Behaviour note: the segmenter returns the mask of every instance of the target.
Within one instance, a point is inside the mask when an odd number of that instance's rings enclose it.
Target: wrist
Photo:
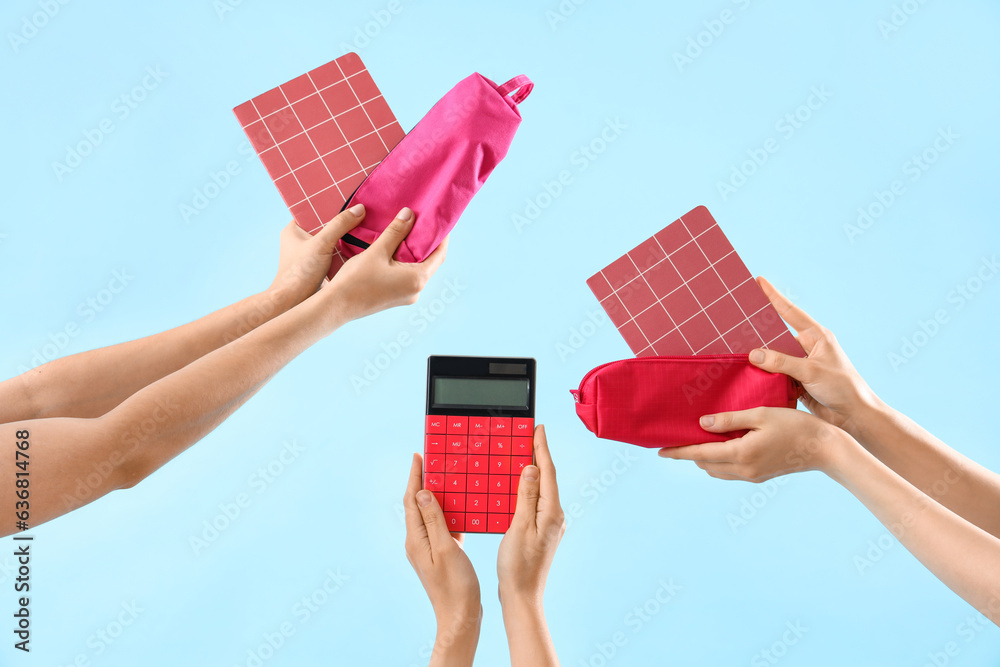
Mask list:
[[[865,449],[854,437],[841,430],[840,434],[827,450],[822,471],[833,480],[845,487],[853,472],[857,469],[861,457],[868,455]]]
[[[482,608],[477,599],[474,605],[470,602],[460,608],[444,610],[436,613],[437,628],[434,649],[434,653],[439,656],[452,655],[473,655],[478,643],[482,619]]]
[[[543,602],[543,595],[541,591],[518,591],[506,590],[501,585],[500,592],[501,606],[505,617],[512,615],[516,617],[544,617]]]
[[[878,425],[888,418],[891,408],[869,389],[860,396],[853,407],[849,412],[843,427],[854,439],[864,446],[870,441],[872,433],[878,430]]]

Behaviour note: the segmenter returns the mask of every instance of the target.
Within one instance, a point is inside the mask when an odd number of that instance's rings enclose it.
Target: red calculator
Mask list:
[[[533,464],[533,444],[536,361],[531,358],[429,356],[428,360],[423,487],[432,491],[443,509],[450,532],[479,533],[506,533],[514,512],[520,475],[525,466]]]

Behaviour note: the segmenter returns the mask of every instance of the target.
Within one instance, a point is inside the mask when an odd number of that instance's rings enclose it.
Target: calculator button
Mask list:
[[[443,509],[447,512],[461,512],[465,510],[465,504],[466,494],[462,493],[452,493],[446,492],[444,495],[444,500]]]
[[[510,455],[512,449],[511,438],[507,437],[497,437],[495,436],[490,438],[490,454],[499,455]]]
[[[446,457],[446,465],[445,472],[450,473],[466,473],[467,457],[466,455],[454,455],[449,453]]]
[[[447,421],[446,432],[450,434],[468,434],[468,418],[464,416],[447,416]]]
[[[511,436],[511,417],[493,417],[491,420],[491,434],[494,435]]]
[[[509,494],[490,494],[488,497],[488,513],[509,513]]]
[[[467,493],[488,493],[488,475],[484,473],[485,474],[469,474],[467,478]]]
[[[504,474],[500,475],[489,475],[489,493],[496,494],[510,493],[511,477],[512,476]]]
[[[449,474],[445,473],[445,485],[444,490],[448,492],[464,493],[466,489],[466,474]]]
[[[489,532],[496,533],[501,533],[506,532],[510,524],[510,516],[507,514],[489,514],[488,517]]]
[[[489,474],[489,456],[485,455],[469,455],[467,461],[467,468],[466,472],[478,474]]]
[[[446,451],[445,440],[445,435],[425,435],[425,453],[438,452],[442,453]]]
[[[427,472],[424,476],[424,488],[436,492],[440,492],[444,491],[445,483],[445,478],[443,474]]]
[[[507,456],[490,456],[489,458],[490,474],[494,475],[499,474],[507,475],[511,473],[511,457]]]
[[[467,436],[461,435],[447,435],[445,441],[446,449],[449,454],[465,454],[467,450]]]
[[[511,453],[515,455],[531,455],[533,446],[533,438],[529,437],[512,437],[512,449]]]
[[[469,435],[490,435],[490,417],[469,417]]]
[[[433,494],[437,501],[439,506],[443,507],[445,503],[445,494],[439,491],[435,491]]]
[[[442,434],[446,433],[446,417],[437,415],[427,415],[426,418],[425,433],[434,434]]]
[[[489,454],[489,436],[487,435],[482,436],[470,435],[468,438],[468,454]]]
[[[466,532],[486,532],[487,526],[487,513],[466,513]]]
[[[517,495],[509,495],[509,510],[511,514],[514,514],[516,510],[517,499]]]
[[[447,524],[449,532],[464,532],[465,528],[465,513],[453,513],[445,512],[446,526]]]
[[[441,473],[445,472],[445,454],[430,453],[425,458],[425,471],[428,472]]]
[[[528,456],[513,456],[511,459],[511,474],[520,476],[521,472],[523,471],[524,467],[532,464],[532,457]]]
[[[520,476],[518,475],[511,475],[511,487],[510,492],[513,494],[517,494],[519,486]]]
[[[533,418],[513,418],[512,423],[512,435],[517,436],[530,436],[533,432]]]
[[[465,511],[472,513],[480,513],[487,510],[487,495],[484,493],[470,493],[466,495],[466,504]]]

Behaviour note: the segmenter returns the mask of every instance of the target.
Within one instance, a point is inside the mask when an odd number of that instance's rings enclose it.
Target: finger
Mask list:
[[[710,476],[717,479],[735,481],[746,481],[741,477],[731,474],[706,469],[706,473]]]
[[[434,274],[445,260],[450,235],[445,238],[431,254],[422,262],[417,265],[427,272],[428,277]]]
[[[412,460],[410,474],[404,498],[404,509],[407,534],[422,542],[427,543],[427,532],[420,512],[416,502],[416,495],[422,487],[422,457],[418,454],[414,454]]]
[[[431,547],[432,555],[439,553],[446,547],[451,545],[454,541],[447,527],[443,512],[434,494],[428,490],[421,490],[416,495],[416,503],[423,521]]]
[[[538,425],[534,431],[534,450],[535,462],[539,470],[540,480],[540,497],[544,498],[546,502],[551,502],[556,507],[561,507],[556,476],[556,470],[548,446],[544,425]]]
[[[394,219],[371,245],[369,249],[382,253],[388,257],[393,257],[397,250],[412,228],[415,218],[413,211],[408,207],[403,207]]]
[[[768,281],[762,277],[758,277],[757,281],[772,304],[784,320],[799,332],[805,329],[819,326],[817,322],[800,308],[794,304],[782,294]]]
[[[749,361],[756,366],[769,372],[785,374],[801,382],[806,380],[810,362],[807,358],[794,357],[774,350],[756,349],[749,353]]]
[[[659,457],[681,460],[689,460],[699,462],[724,463],[732,461],[734,457],[732,441],[725,442],[713,442],[677,447],[667,447],[660,449],[658,453]]]
[[[340,213],[324,225],[315,236],[316,244],[323,246],[324,250],[332,249],[338,240],[357,226],[364,218],[366,213],[364,205],[356,204]]]
[[[522,471],[518,487],[517,503],[513,520],[532,526],[536,525],[537,508],[540,492],[540,485],[539,481],[540,473],[538,466],[531,465],[525,467]]]
[[[723,433],[743,429],[756,429],[768,415],[768,411],[776,408],[759,407],[740,411],[718,413],[701,417],[699,424],[704,430],[716,433]]]

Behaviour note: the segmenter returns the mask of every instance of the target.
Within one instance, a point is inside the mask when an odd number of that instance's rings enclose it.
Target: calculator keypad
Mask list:
[[[520,474],[524,466],[533,463],[533,418],[450,416],[427,415],[425,428],[424,487],[433,492],[442,508],[450,531],[504,533],[509,527],[516,505],[516,496]]]

